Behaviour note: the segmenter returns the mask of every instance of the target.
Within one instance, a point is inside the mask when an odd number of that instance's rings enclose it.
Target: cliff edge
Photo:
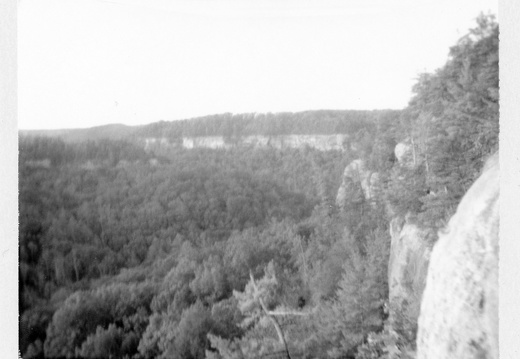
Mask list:
[[[498,257],[499,235],[499,172],[498,155],[496,154],[488,162],[482,174],[465,195],[459,205],[456,213],[451,219],[445,232],[439,234],[439,238],[432,252],[421,308],[417,341],[417,359],[436,358],[456,358],[461,359],[472,358],[498,358]]]
[[[431,250],[431,245],[428,239],[431,234],[430,230],[422,228],[415,224],[409,223],[407,219],[395,218],[390,222],[391,247],[388,268],[388,274],[390,315],[393,319],[397,312],[402,315],[411,323],[417,323],[419,315],[421,300],[425,285]],[[400,326],[392,320],[393,325]],[[396,329],[405,329],[403,328],[393,328]]]

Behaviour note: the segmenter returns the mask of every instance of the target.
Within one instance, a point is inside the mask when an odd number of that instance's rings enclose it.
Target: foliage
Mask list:
[[[155,291],[154,286],[150,283],[124,285],[120,284],[114,284],[87,291],[78,291],[69,296],[55,313],[47,330],[44,348],[46,357],[74,357],[79,353],[83,356],[96,356],[96,345],[103,343],[104,347],[103,352],[112,355],[119,355],[113,353],[114,347],[119,347],[124,339],[128,343],[128,336],[140,336],[147,324],[148,320],[150,303]],[[113,341],[120,344],[115,345]]]
[[[478,26],[451,49],[448,64],[434,73],[420,75],[408,108],[402,111],[312,111],[299,113],[224,115],[170,123],[162,122],[127,130],[117,138],[85,142],[41,137],[20,137],[20,218],[19,234],[20,350],[24,357],[251,358],[288,350],[300,357],[406,358],[413,354],[416,326],[405,314],[405,308],[391,308],[390,318],[383,309],[388,293],[386,270],[389,250],[388,221],[393,215],[417,219],[421,224],[440,228],[480,170],[486,156],[498,148],[498,27],[492,17],[479,17]],[[219,150],[170,148],[143,150],[142,137],[163,137],[179,142],[182,136],[224,136],[227,143],[236,143],[245,135],[326,134],[347,133],[350,145],[343,151],[234,147]],[[375,195],[369,201],[359,188],[351,193],[350,205],[337,208],[334,202],[346,165],[358,158],[377,179]],[[408,152],[399,162],[392,151],[397,143],[407,144]],[[77,139],[83,136],[80,130],[72,136]],[[96,128],[94,137],[103,137]],[[106,132],[113,137],[116,129]]]
[[[390,317],[385,321],[383,330],[379,332],[373,332],[369,333],[365,342],[357,348],[356,359],[411,359],[415,358],[416,344],[415,342],[417,330],[417,323],[412,322],[402,309],[391,308],[392,313]]]
[[[114,324],[110,324],[106,330],[100,326],[97,327],[95,334],[88,336],[86,341],[82,345],[80,352],[81,357],[90,358],[115,358],[120,357],[124,354],[128,354],[122,352],[122,342],[123,334],[121,329],[116,327]]]
[[[210,310],[200,302],[196,302],[195,304],[183,312],[178,325],[175,330],[174,339],[173,343],[167,346],[165,351],[162,357],[175,359],[178,358],[199,358],[203,359],[205,355],[205,351],[209,346],[209,341],[207,335],[213,325]]]
[[[309,111],[294,113],[257,113],[235,114],[226,113],[187,120],[169,122],[163,121],[146,126],[134,132],[134,136],[147,137],[165,137],[174,140],[184,136],[194,137],[199,136],[224,136],[228,141],[248,135],[260,135],[271,136],[293,134],[318,134],[357,133],[362,129],[370,126],[381,117],[394,116],[399,112],[394,110],[372,111],[354,111],[322,110],[320,111]]]
[[[348,252],[343,269],[343,274],[334,298],[324,303],[318,319],[320,334],[333,345],[328,354],[335,358],[353,351],[363,340],[369,332],[381,330],[384,318],[383,306],[388,294],[386,267],[388,260],[389,249],[387,236],[380,232],[376,232],[367,238],[365,246],[361,249],[350,236],[345,235],[343,239],[348,245]]]
[[[420,214],[419,219],[425,225],[438,228],[451,216],[463,195],[478,176],[487,157],[498,150],[499,110],[498,25],[493,16],[481,15],[477,20],[477,27],[472,30],[450,49],[449,59],[445,65],[432,74],[421,74],[413,89],[414,95],[408,107],[401,116],[400,131],[405,137],[399,140],[408,140],[414,153],[414,166],[397,169],[388,192],[391,201],[396,202],[397,212],[401,213],[406,210]]]

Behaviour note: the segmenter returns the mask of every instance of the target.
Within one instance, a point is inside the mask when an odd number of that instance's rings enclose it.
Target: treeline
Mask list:
[[[387,270],[389,247],[388,220],[397,215],[440,229],[466,189],[479,174],[484,159],[498,148],[498,26],[491,17],[480,17],[478,27],[451,49],[449,62],[434,74],[420,76],[411,105],[401,113],[381,112],[352,126],[354,150],[321,152],[313,149],[235,148],[223,150],[168,148],[159,154],[147,152],[131,141],[68,143],[53,139],[29,138],[20,139],[20,350],[24,358],[62,357],[105,358],[260,358],[272,353],[288,352],[303,358],[411,358],[414,350],[416,325],[388,304]],[[369,202],[363,195],[348,197],[340,209],[334,201],[346,165],[360,157],[369,171],[377,173],[379,190]],[[142,136],[176,137],[178,132],[168,132],[169,123],[158,123],[143,131]],[[224,121],[195,120],[193,128],[206,124],[220,128]],[[393,148],[399,142],[406,150],[397,162]],[[324,123],[331,124],[337,111],[324,112]],[[319,119],[309,119],[309,131],[318,131]]]
[[[396,110],[381,110],[367,111],[345,110],[322,110],[320,111],[309,111],[293,113],[262,113],[234,114],[228,113],[197,118],[188,120],[167,122],[163,121],[140,127],[134,132],[134,136],[145,137],[163,137],[174,139],[185,137],[210,136],[222,136],[226,138],[236,138],[253,135],[273,136],[295,134],[303,135],[324,134],[354,134],[363,129],[371,131],[379,121],[396,120],[401,111]]]
[[[182,137],[223,136],[227,141],[253,135],[272,136],[296,134],[297,135],[344,134],[355,135],[360,132],[372,132],[379,122],[395,121],[402,111],[396,110],[375,110],[371,111],[351,110],[316,110],[293,113],[257,113],[235,114],[227,113],[191,119],[174,121],[162,121],[140,126],[108,125],[84,129],[37,131],[23,131],[24,136],[37,137],[41,136],[61,138],[67,142],[76,142],[107,139],[133,141],[147,137],[166,138],[172,142],[179,141]]]
[[[486,159],[498,149],[499,118],[499,28],[493,17],[481,15],[477,20],[478,26],[472,30],[450,49],[450,56],[448,62],[434,73],[421,75],[413,89],[414,95],[409,105],[401,116],[397,128],[398,140],[408,144],[411,150],[407,153],[409,165],[394,168],[388,179],[391,187],[389,200],[394,210],[399,214],[410,212],[418,214],[418,219],[425,225],[440,228],[451,217],[462,197],[479,175]]]

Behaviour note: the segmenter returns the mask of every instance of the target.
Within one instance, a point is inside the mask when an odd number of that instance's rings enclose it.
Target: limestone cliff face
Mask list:
[[[255,147],[270,147],[282,149],[285,148],[302,148],[309,147],[324,151],[334,150],[345,151],[345,143],[349,137],[347,134],[335,134],[333,135],[291,135],[269,136],[257,135],[238,137],[228,141],[222,136],[181,137],[178,141],[173,141],[166,138],[143,138],[145,149],[152,149],[160,147],[166,148],[169,147],[181,147],[189,149],[198,148],[209,148],[213,149],[224,148],[228,148],[240,146]]]
[[[498,242],[499,220],[499,173],[498,158],[494,157],[490,162],[489,166],[466,194],[459,205],[456,213],[451,219],[445,233],[441,233],[432,253],[421,309],[417,342],[417,359],[470,358],[498,358]]]
[[[396,310],[402,315],[406,317],[408,321],[416,323],[418,318],[422,294],[426,283],[426,278],[431,250],[430,242],[428,239],[432,234],[430,230],[423,229],[414,224],[409,219],[395,218],[390,222],[391,248],[388,269],[389,297],[389,303],[391,308],[390,315],[393,316]]]
[[[395,146],[394,153],[396,158],[399,163],[405,163],[412,153],[411,149],[411,145],[406,142],[400,142]]]
[[[349,136],[342,134],[335,134],[333,135],[295,135],[273,136],[268,143],[273,147],[282,148],[303,148],[307,146],[323,151],[334,150],[344,150],[344,142]]]
[[[345,169],[343,175],[342,183],[339,188],[336,198],[336,203],[338,207],[343,208],[349,203],[355,204],[360,203],[366,200],[371,200],[374,196],[374,192],[377,187],[378,174],[368,170],[365,165],[362,159],[358,159],[351,162]]]
[[[167,138],[160,138],[150,137],[148,138],[141,139],[143,143],[145,151],[153,150],[151,151],[156,150],[162,148],[176,147],[176,143],[172,142]]]
[[[413,143],[410,139],[406,139],[405,141],[401,142],[396,145],[394,150],[394,154],[397,160],[400,165],[405,167],[412,168],[417,165],[418,160],[415,151],[416,149]]]
[[[187,149],[198,148],[209,148],[213,149],[224,148],[230,148],[231,144],[226,143],[225,139],[221,136],[207,136],[203,137],[183,137],[182,142],[182,146]]]
[[[435,234],[429,229],[418,226],[409,213],[406,217],[398,216],[390,203],[386,203],[386,209],[391,219],[390,228],[391,245],[388,272],[390,316],[397,314],[404,316],[411,323],[416,323],[418,319],[422,294],[425,286],[432,244],[430,239]],[[412,168],[415,164],[411,141],[408,139],[395,145],[394,153],[399,166]]]
[[[392,219],[390,223],[391,248],[388,269],[389,299],[390,313],[390,322],[394,329],[402,332],[408,330],[412,331],[408,336],[408,340],[413,340],[420,311],[421,300],[425,286],[432,246],[431,238],[436,235],[431,229],[420,227],[409,214],[404,217],[397,215],[391,204],[387,202],[386,207],[387,212]],[[413,148],[410,140],[406,140],[397,144],[394,151],[399,166],[411,168],[415,167]]]

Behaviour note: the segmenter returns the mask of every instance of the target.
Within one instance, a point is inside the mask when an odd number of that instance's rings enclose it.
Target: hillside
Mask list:
[[[192,148],[196,147],[217,148],[242,146],[302,148],[308,146],[324,150],[343,149],[345,142],[353,141],[374,132],[379,123],[395,121],[402,111],[392,110],[377,111],[321,110],[294,113],[254,114],[224,114],[170,122],[162,121],[141,126],[109,125],[83,129],[43,130],[32,130],[20,131],[20,135],[32,137],[41,136],[59,138],[67,142],[95,141],[104,139],[123,140],[139,143],[147,148],[168,147],[177,147]]]
[[[436,349],[445,329],[440,326],[430,332],[418,329],[419,324],[446,322],[445,316],[467,318],[467,312],[450,306],[444,294],[454,297],[459,289],[450,286],[451,274],[463,269],[456,282],[470,284],[470,293],[484,293],[484,300],[468,302],[474,311],[481,307],[492,313],[496,300],[493,286],[476,280],[482,267],[493,277],[496,256],[482,266],[477,263],[462,266],[457,260],[471,255],[474,243],[487,245],[486,219],[496,233],[496,207],[482,208],[472,218],[472,200],[483,202],[478,193],[487,194],[480,178],[487,158],[498,151],[498,26],[491,17],[480,17],[476,28],[451,48],[449,61],[435,73],[420,76],[408,107],[402,111],[312,111],[293,114],[221,115],[186,121],[157,123],[139,127],[112,126],[75,131],[23,134],[19,142],[19,237],[20,350],[23,358],[93,358],[236,359],[278,357],[309,358],[410,359]],[[484,333],[496,344],[493,317],[488,327],[472,331],[450,322],[450,330],[471,343],[448,343],[447,348],[463,348],[472,358],[472,340]],[[469,246],[449,237],[449,232],[473,228],[473,220],[484,224],[477,234],[468,231]],[[341,146],[330,148],[308,145],[320,139],[341,138]],[[292,145],[251,145],[250,138],[273,141],[295,139]],[[430,259],[441,282],[432,282],[428,277]],[[497,167],[483,177],[496,185]],[[446,311],[435,313],[436,302],[444,304]],[[496,205],[496,187],[488,196]],[[476,246],[477,252],[486,254],[487,249]],[[486,338],[475,342],[487,346]]]
[[[100,126],[84,129],[70,129],[48,130],[20,130],[19,133],[22,136],[34,137],[39,136],[60,138],[68,142],[78,142],[90,140],[113,139],[117,140],[119,139],[128,138],[135,130],[135,128],[121,124],[110,124],[108,125]]]

